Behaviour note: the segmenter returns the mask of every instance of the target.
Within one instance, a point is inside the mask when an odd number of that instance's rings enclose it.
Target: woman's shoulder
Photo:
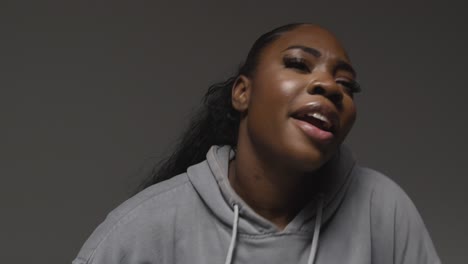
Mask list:
[[[389,201],[393,201],[407,195],[400,185],[395,182],[395,181],[385,174],[381,172],[371,168],[360,166],[355,166],[352,172],[354,177],[354,188],[364,191],[368,193],[373,197],[377,196],[382,198],[382,200]]]
[[[169,216],[168,212],[172,208],[176,208],[178,204],[184,203],[192,199],[195,192],[190,182],[186,173],[183,173],[167,180],[148,187],[127,200],[114,209],[107,215],[106,220],[111,225],[121,225],[131,221],[143,222],[147,218],[153,221],[160,221],[165,219],[165,217]]]
[[[111,218],[121,222],[126,217],[127,217],[149,209],[157,210],[158,208],[170,206],[184,198],[184,193],[188,194],[192,188],[190,182],[186,173],[182,173],[167,180],[148,187],[122,203],[108,214],[107,218]]]
[[[415,204],[405,190],[395,181],[385,174],[374,169],[372,169],[367,167],[357,166],[353,169],[353,174],[354,180],[348,191],[350,195],[360,197],[361,202],[368,203],[372,212],[379,215],[392,215],[397,211],[402,211],[411,212],[411,214],[417,214],[417,210]]]
[[[413,201],[405,191],[393,180],[384,174],[373,169],[362,167],[356,167],[353,173],[355,173],[354,187],[351,188],[352,197],[361,197],[354,200],[359,200],[361,205],[368,208],[369,222],[371,226],[371,232],[373,247],[377,252],[373,258],[373,262],[380,263],[380,259],[384,259],[386,255],[392,253],[392,257],[399,263],[440,263],[440,262],[431,239],[424,223]],[[407,262],[402,261],[404,258]]]
[[[186,172],[160,183],[150,186],[127,200],[121,204],[109,213],[106,218],[94,231],[83,246],[74,262],[75,263],[89,263],[91,259],[96,258],[96,255],[107,254],[127,248],[134,247],[136,243],[143,243],[151,241],[154,234],[162,234],[174,220],[176,213],[180,213],[180,207],[185,206],[195,199],[196,193],[189,181]]]

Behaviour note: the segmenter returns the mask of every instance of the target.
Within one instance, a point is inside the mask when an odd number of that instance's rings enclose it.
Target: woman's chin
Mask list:
[[[302,145],[295,147],[293,145],[289,152],[288,158],[292,164],[290,165],[297,170],[307,172],[311,172],[315,171],[319,169],[330,159],[333,154],[332,149],[321,149],[316,147],[309,144],[308,146]]]

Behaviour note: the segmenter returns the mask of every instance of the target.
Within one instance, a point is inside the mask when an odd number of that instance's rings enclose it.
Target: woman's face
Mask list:
[[[260,55],[256,70],[252,77],[248,78],[247,103],[244,117],[241,122],[241,134],[245,133],[255,150],[289,167],[306,172],[316,170],[331,158],[350,130],[356,118],[356,110],[352,93],[355,86],[355,75],[345,51],[335,37],[330,33],[316,26],[308,25],[302,25],[282,35],[264,48]]]

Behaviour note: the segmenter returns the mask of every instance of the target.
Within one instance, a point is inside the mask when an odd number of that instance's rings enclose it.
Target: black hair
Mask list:
[[[255,41],[250,50],[245,61],[236,74],[225,81],[211,85],[204,96],[202,105],[198,112],[193,116],[188,127],[179,140],[173,153],[168,157],[157,164],[148,178],[143,181],[138,191],[182,173],[186,171],[189,166],[196,164],[204,160],[209,149],[213,145],[229,145],[236,149],[237,143],[238,133],[241,116],[239,112],[232,107],[231,96],[232,88],[237,78],[241,75],[248,77],[253,77],[259,60],[259,57],[263,49],[283,34],[305,23],[293,23],[278,27],[262,35]]]

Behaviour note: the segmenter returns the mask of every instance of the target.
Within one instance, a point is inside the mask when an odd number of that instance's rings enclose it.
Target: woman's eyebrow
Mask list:
[[[318,58],[319,57],[323,54],[315,48],[299,45],[292,45],[294,46],[290,46],[284,50],[282,51],[284,51],[292,49],[301,49],[301,50],[310,54]]]
[[[322,56],[321,52],[314,48],[301,45],[292,45],[283,50],[283,52],[287,50],[294,49],[299,49],[314,56],[318,58]],[[353,76],[355,79],[357,75],[356,72],[352,66],[347,62],[343,60],[338,60],[336,68],[338,70],[344,70],[350,72]]]

